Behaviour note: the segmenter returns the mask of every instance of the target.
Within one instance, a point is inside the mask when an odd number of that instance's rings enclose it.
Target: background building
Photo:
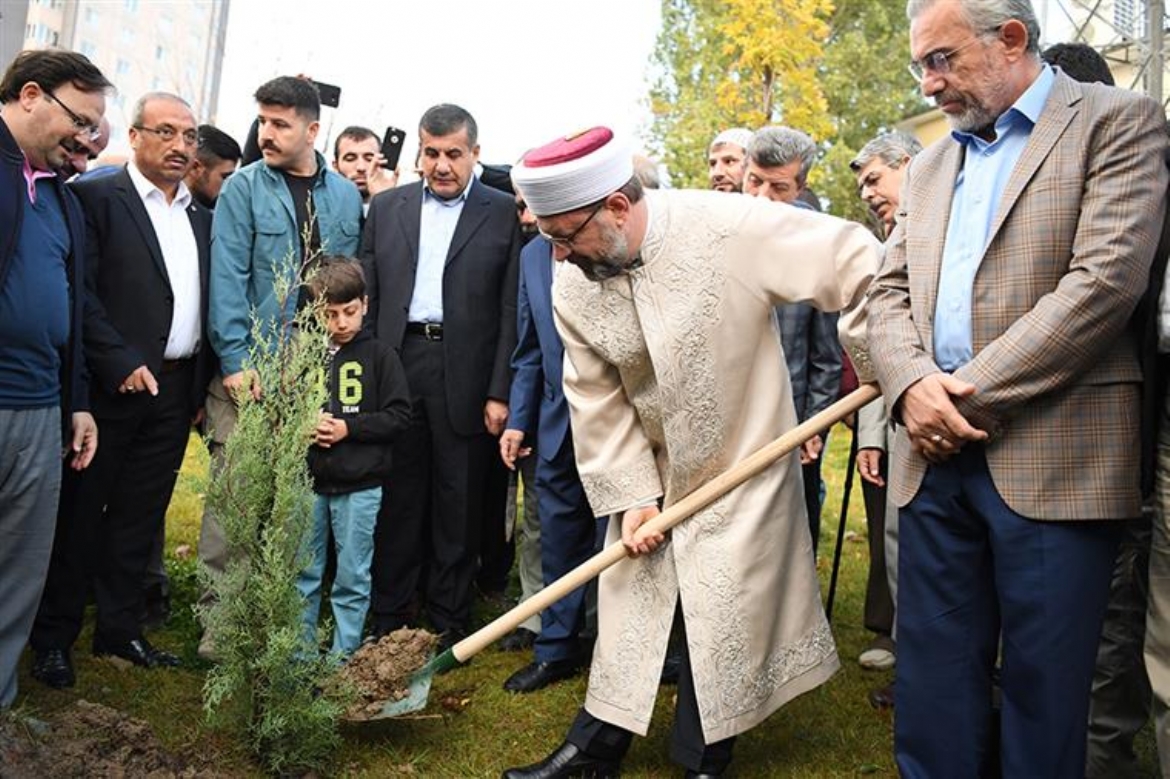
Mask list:
[[[112,126],[111,151],[125,150],[127,128],[135,100],[145,92],[161,90],[176,93],[190,102],[199,121],[214,123],[218,99],[230,0],[186,0],[177,3],[164,0],[1,0],[0,5],[0,60],[6,66],[20,49],[58,47],[78,51],[91,59],[118,88],[108,101],[107,116]]]

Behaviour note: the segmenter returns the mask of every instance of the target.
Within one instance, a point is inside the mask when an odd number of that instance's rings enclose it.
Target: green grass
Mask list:
[[[508,654],[492,649],[479,654],[469,665],[435,679],[428,708],[414,718],[346,726],[333,771],[337,776],[374,777],[413,775],[433,777],[496,777],[506,767],[534,762],[559,744],[585,694],[585,676],[522,697],[503,692],[503,680],[531,658],[528,653]],[[190,607],[197,595],[194,556],[179,560],[174,553],[181,544],[196,548],[207,458],[201,443],[193,437],[167,521],[168,565],[172,573],[175,612],[166,628],[150,637],[153,642],[182,656],[182,669],[148,671],[92,658],[88,651],[93,621],[89,621],[75,651],[79,684],[70,691],[52,691],[30,679],[27,655],[20,680],[23,709],[44,715],[79,698],[107,704],[150,722],[164,744],[181,755],[207,760],[222,771],[244,775],[261,775],[243,746],[206,722],[201,707],[201,685],[206,667],[195,656],[199,630]],[[862,609],[868,560],[860,485],[855,481],[848,526],[857,539],[845,541],[832,624],[842,661],[842,670],[827,684],[788,705],[738,740],[733,766],[741,777],[805,777],[896,776],[891,754],[892,715],[871,709],[866,700],[867,691],[888,681],[892,674],[861,671],[855,659],[871,637],[862,626]],[[648,738],[636,740],[623,768],[629,777],[674,777],[681,772],[666,756],[675,688],[662,687]],[[849,435],[842,427],[833,433],[823,473],[829,490],[822,522],[819,567],[825,593],[838,523]],[[1143,742],[1143,759],[1153,767],[1152,748],[1148,737]]]

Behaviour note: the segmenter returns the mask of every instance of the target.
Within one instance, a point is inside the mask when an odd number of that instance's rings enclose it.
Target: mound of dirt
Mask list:
[[[438,641],[438,636],[427,631],[403,628],[389,633],[378,640],[364,643],[340,670],[341,678],[356,689],[358,697],[344,716],[350,719],[367,719],[380,713],[385,702],[401,700],[409,694],[409,681],[412,674],[428,662]]]
[[[15,779],[42,779],[47,776],[75,777],[82,779],[206,779],[228,775],[221,771],[213,771],[193,765],[166,751],[147,723],[105,706],[80,700],[50,717],[48,722],[34,727],[13,717],[0,719],[0,776]]]

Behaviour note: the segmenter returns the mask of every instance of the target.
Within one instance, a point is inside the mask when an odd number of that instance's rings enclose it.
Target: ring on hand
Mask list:
[[[935,433],[930,436],[930,442],[937,444],[942,442],[943,438],[940,434]]]

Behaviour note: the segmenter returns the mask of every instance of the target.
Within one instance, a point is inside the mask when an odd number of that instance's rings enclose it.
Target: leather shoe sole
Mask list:
[[[620,776],[620,763],[616,761],[602,760],[586,754],[570,742],[564,742],[550,755],[538,763],[529,766],[509,769],[503,772],[502,779],[615,779]]]
[[[577,674],[581,666],[580,661],[573,659],[567,660],[544,662],[533,662],[516,672],[504,682],[503,687],[506,691],[517,693],[527,693],[539,690],[561,680],[568,678]]]
[[[51,688],[58,689],[69,688],[75,685],[76,679],[69,650],[52,649],[41,652],[36,652],[31,674],[33,678]]]

